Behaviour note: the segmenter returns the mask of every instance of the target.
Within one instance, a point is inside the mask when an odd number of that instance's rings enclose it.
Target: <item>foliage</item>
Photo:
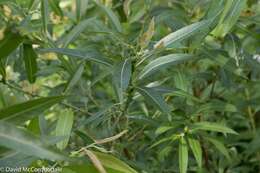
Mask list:
[[[260,3],[256,0],[100,0],[0,0],[0,73],[1,77],[0,92],[0,167],[10,166],[15,167],[61,167],[63,173],[97,172],[102,173],[155,173],[186,172],[251,173],[260,171],[260,91],[260,13]]]

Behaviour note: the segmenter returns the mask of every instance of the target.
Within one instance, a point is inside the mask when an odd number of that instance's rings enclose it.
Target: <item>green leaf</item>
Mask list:
[[[124,93],[127,89],[131,78],[132,68],[131,60],[129,59],[125,59],[125,60],[116,65],[115,68],[113,75],[113,78],[116,89],[120,102],[123,102],[123,97]]]
[[[143,96],[148,103],[151,103],[161,110],[163,112],[167,114],[170,114],[171,111],[169,107],[165,101],[164,100],[162,96],[152,88],[142,87],[137,87],[137,91]]]
[[[58,0],[48,0],[48,2],[51,8],[54,12],[55,14],[60,16],[63,17],[63,12],[59,5],[60,1]]]
[[[4,37],[0,42],[0,59],[6,58],[9,55],[22,43],[23,39],[23,37],[19,34],[15,32],[10,30],[11,29],[7,29],[4,33]]]
[[[155,133],[157,135],[159,135],[166,132],[167,131],[168,131],[174,128],[173,126],[162,126],[158,128]]]
[[[5,66],[3,62],[2,63],[2,59],[0,59],[0,76],[1,82],[2,80],[4,84],[6,81],[6,75]]]
[[[217,100],[213,100],[209,102],[200,106],[198,110],[197,109],[196,114],[200,113],[204,113],[216,111],[223,112],[236,112],[238,111],[236,107],[233,105],[229,103],[227,103]]]
[[[193,126],[192,131],[201,130],[213,131],[217,132],[226,133],[234,134],[238,134],[238,133],[231,129],[227,127],[217,123],[207,122],[196,122],[198,123],[194,123]]]
[[[178,89],[175,90],[174,90],[171,92],[167,93],[167,96],[174,96],[181,97],[192,100],[199,103],[203,102],[199,99],[200,98],[195,97],[192,95],[182,90]]]
[[[19,122],[24,122],[20,119],[27,120],[32,118],[32,115],[37,116],[39,115],[39,111],[41,114],[41,112],[57,103],[61,102],[65,97],[63,96],[54,96],[52,97],[48,97],[31,100],[22,103],[16,104],[0,110],[0,120],[15,121],[19,120]]]
[[[242,11],[246,6],[246,2],[248,1],[242,0],[229,0],[231,1],[226,1],[226,4],[222,15],[218,25],[215,31],[213,32],[215,36],[219,36],[224,37],[232,28],[237,22]]]
[[[75,86],[78,82],[82,76],[82,75],[84,71],[85,63],[81,63],[77,69],[76,71],[68,82],[64,90],[64,92],[68,91],[70,89],[74,87],[72,86]]]
[[[95,19],[93,18],[88,18],[90,19],[86,19],[82,21],[77,25],[67,34],[61,38],[62,39],[57,42],[60,44],[62,44],[62,47],[66,47],[78,37],[88,26],[92,24]]]
[[[89,145],[93,143],[95,143],[94,139],[93,139],[89,136],[87,135],[89,134],[86,134],[83,132],[79,130],[75,130],[77,131],[74,131],[77,136],[78,136],[83,140],[85,145]]]
[[[38,158],[31,156],[29,156],[20,152],[15,151],[13,152],[7,152],[1,155],[0,162],[0,167],[24,167],[29,166],[32,162],[36,160]]]
[[[187,172],[188,164],[188,149],[186,141],[183,136],[182,138],[181,136],[179,144],[179,167],[180,173],[185,173]]]
[[[37,67],[37,63],[36,58],[37,60],[37,55],[35,51],[33,49],[31,44],[23,44],[23,59],[24,61],[27,74],[27,77],[30,83],[34,83],[36,80]]]
[[[212,138],[206,137],[204,138],[206,139],[214,145],[217,149],[218,150],[228,159],[228,161],[232,162],[231,161],[231,159],[228,151],[224,145],[223,143],[218,140]]]
[[[163,56],[156,59],[152,61],[147,65],[144,68],[140,73],[139,75],[139,79],[142,79],[147,77],[159,70],[164,69],[169,66],[174,65],[180,64],[181,63],[192,58],[193,56],[194,55],[184,54],[171,54],[169,55]]]
[[[196,160],[199,167],[201,168],[202,166],[202,153],[201,146],[199,141],[193,138],[188,138],[188,141],[191,149]]]
[[[95,154],[102,164],[104,166],[108,168],[114,169],[115,170],[120,171],[124,173],[137,173],[137,171],[136,171],[125,163],[113,156],[112,155],[99,152],[97,152],[91,151]]]
[[[142,49],[143,48],[147,47],[153,36],[155,31],[155,21],[153,17],[152,20],[151,20],[147,30],[141,37],[139,43],[140,41],[140,45]]]
[[[160,140],[156,142],[152,145],[149,147],[149,149],[159,145],[160,144],[168,141],[172,142],[179,138],[179,136],[177,135],[172,135],[172,136],[160,139]]]
[[[48,0],[41,0],[41,13],[43,28],[44,32],[47,32],[48,30],[49,14],[49,7]]]
[[[63,55],[71,56],[74,57],[86,60],[91,61],[102,64],[107,66],[111,66],[111,65],[110,61],[106,59],[100,54],[94,51],[90,52],[79,50],[74,49],[58,48],[47,48],[45,49],[40,49],[40,52],[43,53],[49,53],[51,52]]]
[[[89,0],[76,0],[76,18],[78,22],[83,18],[86,12],[87,11],[88,5]]]
[[[185,40],[196,34],[202,30],[203,30],[206,28],[208,28],[212,21],[210,20],[202,20],[204,21],[197,22],[182,28],[172,33],[171,33],[163,38],[154,45],[154,48],[167,47],[171,45],[172,46]]]
[[[66,136],[66,139],[58,143],[57,144],[57,148],[59,148],[61,150],[65,149],[69,141],[70,136],[73,123],[74,115],[72,110],[66,109],[59,113],[58,118],[56,129],[56,136]]]
[[[22,129],[17,128],[14,126],[8,123],[1,121],[0,122],[0,145],[14,150],[18,151],[27,155],[35,156],[43,159],[54,160],[66,160],[67,158],[61,154],[51,149],[30,133]]]
[[[99,2],[95,0],[91,0],[94,1],[99,8],[103,10],[111,21],[113,25],[118,32],[122,32],[123,30],[120,22],[118,18],[114,12],[109,8],[105,6]]]

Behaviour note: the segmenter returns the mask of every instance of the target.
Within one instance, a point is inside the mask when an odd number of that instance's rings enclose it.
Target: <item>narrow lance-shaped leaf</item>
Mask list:
[[[4,82],[5,84],[6,80],[6,73],[4,63],[3,64],[2,59],[0,59],[0,80]]]
[[[184,137],[182,137],[180,138],[179,147],[179,165],[180,173],[185,173],[187,172],[188,164],[188,149],[186,139],[185,141]]]
[[[113,75],[113,79],[115,84],[116,92],[117,90],[118,97],[121,103],[123,101],[123,97],[124,93],[128,87],[131,77],[132,66],[131,61],[130,59],[125,59],[125,60],[116,65]]]
[[[188,60],[195,56],[187,54],[186,54],[172,54],[168,55],[157,58],[149,63],[149,64],[145,66],[143,70],[141,71],[139,75],[139,79],[142,79],[149,76],[155,72],[161,70],[159,69],[164,69],[169,66],[174,65],[176,65],[183,62]]]
[[[49,14],[49,9],[48,9],[49,7],[48,0],[41,0],[41,13],[43,28],[44,32],[47,32],[48,30]]]
[[[102,164],[104,166],[108,168],[111,168],[115,170],[120,171],[124,173],[137,173],[137,171],[136,171],[132,168],[122,161],[113,156],[112,155],[99,152],[97,152],[91,151],[95,154]]]
[[[199,141],[193,138],[188,138],[188,141],[191,149],[196,160],[199,167],[201,168],[202,166],[202,153],[201,146]]]
[[[94,1],[97,5],[99,7],[106,13],[108,17],[111,21],[114,26],[118,32],[122,32],[122,27],[120,22],[118,18],[114,12],[109,8],[105,6],[99,2],[95,0],[91,0]]]
[[[143,34],[140,39],[140,44],[141,48],[144,48],[148,45],[152,38],[154,34],[155,26],[155,21],[153,17],[150,23],[146,32],[144,33]]]
[[[67,91],[77,84],[81,77],[84,71],[84,69],[85,63],[81,63],[83,64],[80,64],[76,71],[68,82],[66,86],[64,91],[66,92]]]
[[[37,63],[36,58],[37,60],[37,55],[35,51],[33,49],[31,44],[23,44],[23,59],[24,61],[27,74],[27,77],[30,83],[34,83],[36,80],[37,67]]]
[[[19,34],[12,31],[9,30],[11,29],[6,29],[6,31],[4,33],[4,37],[0,42],[0,59],[5,58],[9,55],[22,43],[23,39],[23,37]]]
[[[68,110],[61,111],[59,115],[57,124],[56,129],[56,136],[66,136],[66,139],[58,143],[57,142],[57,147],[61,150],[65,149],[69,141],[70,136],[73,123],[74,116],[73,111],[66,109]]]
[[[170,114],[170,109],[167,104],[164,100],[162,96],[157,92],[154,89],[145,87],[137,87],[137,91],[143,96],[148,103],[151,103],[161,110],[163,112],[167,114]]]
[[[43,111],[48,108],[61,101],[66,97],[63,96],[55,96],[51,97],[48,97],[31,100],[22,103],[16,104],[0,110],[0,120],[14,121],[15,120],[27,120],[32,118],[32,115],[37,116]],[[24,121],[20,121],[18,122],[22,122]]]
[[[229,161],[231,161],[231,158],[227,149],[224,145],[223,143],[218,140],[211,138],[207,137],[204,139],[206,139],[216,147],[216,149],[220,151],[228,160]]]
[[[226,133],[237,134],[237,132],[236,132],[230,128],[227,127],[217,123],[207,122],[196,122],[198,123],[194,123],[193,126],[192,131],[201,130],[213,131],[217,132]]]
[[[31,156],[30,156],[26,154],[19,152],[15,151],[13,152],[7,152],[1,155],[0,162],[0,167],[24,167],[28,166],[34,161],[38,158]]]
[[[48,53],[53,52],[58,54],[70,56],[87,60],[102,64],[107,66],[111,66],[111,62],[103,57],[102,55],[96,52],[92,51],[89,52],[80,50],[73,49],[59,48],[47,48],[45,49],[40,49],[39,52],[44,53]]]
[[[192,36],[202,30],[206,28],[210,25],[212,21],[210,20],[202,20],[204,21],[197,22],[182,28],[166,36],[159,41],[157,42],[159,43],[155,44],[154,48],[165,47],[167,47],[171,45],[179,43],[184,40]]]
[[[213,100],[209,102],[200,106],[200,107],[196,112],[196,113],[200,113],[203,112],[203,113],[216,111],[223,112],[236,112],[238,111],[236,107],[232,104],[223,102],[224,101],[215,100]]]
[[[162,126],[158,128],[155,132],[156,135],[159,135],[164,133],[174,128],[174,126]]]
[[[66,47],[78,37],[87,27],[88,25],[93,23],[94,19],[95,18],[89,18],[87,19],[86,19],[82,21],[77,25],[68,33],[59,40],[58,41],[59,44],[62,44],[63,47]]]
[[[61,154],[51,149],[30,133],[22,129],[17,128],[14,126],[6,122],[0,121],[0,145],[14,150],[18,151],[27,155],[35,156],[41,158],[51,160],[66,160],[67,158]]]
[[[9,29],[6,29],[4,33],[4,37],[1,41],[0,39],[0,70],[1,80],[5,82],[6,79],[5,62],[6,59],[5,58],[9,56],[12,52],[16,50],[18,46],[22,43],[23,39],[23,37],[19,34],[15,32],[14,32],[8,28]]]
[[[85,150],[85,152],[93,164],[99,172],[100,173],[107,173],[107,172],[103,166],[101,162],[98,158],[93,152],[89,150]]]
[[[218,25],[216,29],[213,32],[214,35],[216,36],[220,36],[224,37],[232,28],[236,23],[239,18],[240,15],[243,9],[245,8],[246,4],[247,1],[243,0],[229,0],[231,1],[226,1],[226,4],[222,15]]]
[[[63,12],[59,5],[60,1],[56,0],[48,0],[49,5],[55,14],[61,17],[63,17]]]

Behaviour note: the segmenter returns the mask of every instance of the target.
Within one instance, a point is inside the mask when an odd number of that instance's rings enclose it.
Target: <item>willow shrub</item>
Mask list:
[[[0,0],[0,72],[1,76],[0,95],[0,161],[1,171],[9,167],[60,168],[61,173],[152,173],[189,172],[248,173],[259,172],[260,154],[260,118],[260,57],[259,53],[260,37],[260,3],[255,0],[118,0]]]

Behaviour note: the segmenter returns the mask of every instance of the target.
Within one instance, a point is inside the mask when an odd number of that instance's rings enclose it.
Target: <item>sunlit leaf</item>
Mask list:
[[[192,36],[205,28],[209,27],[211,20],[202,20],[204,21],[197,22],[180,29],[181,30],[174,31],[176,32],[171,33],[163,38],[155,44],[154,48],[158,48],[162,46],[165,47],[167,47],[171,45],[179,43],[184,40],[191,37]]]
[[[136,171],[132,168],[122,161],[118,159],[110,154],[107,154],[99,152],[92,152],[95,154],[102,164],[103,165],[108,168],[109,168],[120,171],[126,173],[137,173],[137,171]]]
[[[192,55],[184,54],[171,54],[169,55],[163,56],[156,59],[152,61],[147,65],[144,68],[140,73],[139,75],[139,79],[141,79],[145,78],[149,76],[157,71],[161,70],[159,69],[164,69],[169,66],[174,65],[176,65],[186,61],[192,58],[193,57]]]
[[[179,167],[180,173],[185,173],[187,172],[188,164],[188,148],[186,140],[185,141],[184,137],[182,137],[180,138],[179,147]]]
[[[202,151],[201,146],[199,141],[193,138],[188,138],[189,145],[191,149],[196,160],[199,167],[202,167]]]
[[[225,133],[236,134],[238,133],[233,130],[225,126],[218,123],[208,122],[196,122],[198,123],[194,123],[193,126],[192,131],[201,130],[213,131],[218,132]]]
[[[57,142],[57,147],[61,150],[65,149],[69,141],[72,127],[74,119],[74,115],[72,111],[67,109],[67,110],[62,111],[58,116],[58,119],[56,129],[56,136],[66,136],[66,139],[58,143]]]

